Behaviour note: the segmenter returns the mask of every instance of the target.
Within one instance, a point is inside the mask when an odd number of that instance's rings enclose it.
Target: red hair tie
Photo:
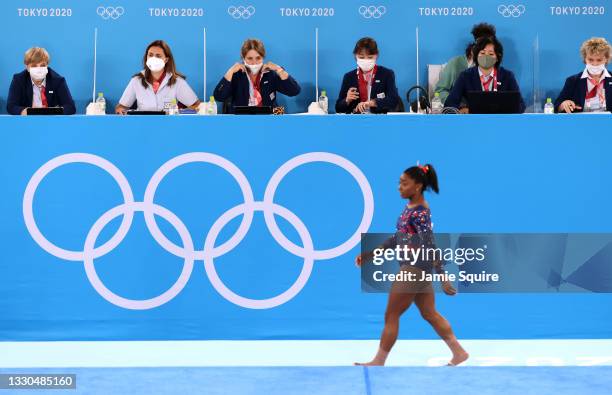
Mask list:
[[[420,169],[425,173],[427,173],[429,169],[430,168],[426,165],[422,166],[419,166]]]

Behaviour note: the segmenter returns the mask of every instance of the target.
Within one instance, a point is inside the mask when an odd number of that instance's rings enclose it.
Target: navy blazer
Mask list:
[[[31,78],[27,69],[14,75],[9,90],[7,102],[7,110],[9,114],[16,115],[20,115],[23,109],[32,106],[33,96],[33,91]],[[76,108],[72,97],[64,77],[60,75],[52,69],[48,67],[48,73],[46,77],[45,89],[48,106],[53,107],[60,106],[64,108],[64,114],[71,115],[76,113]]]
[[[558,112],[561,103],[566,100],[572,100],[577,105],[581,107],[584,106],[587,90],[587,78],[581,78],[583,72],[571,76],[566,79],[565,84],[554,104],[555,112]],[[604,85],[607,111],[612,111],[612,78],[604,78]],[[582,112],[582,110],[577,110],[574,112]]]
[[[377,65],[377,69],[371,89],[370,98],[376,101],[377,107],[369,109],[373,113],[386,113],[391,111],[395,111],[400,99],[398,94],[394,72],[390,69]],[[357,69],[353,69],[344,75],[341,88],[339,94],[335,107],[336,113],[352,113],[361,100],[355,100],[348,104],[345,100],[349,89],[353,87],[359,89]]]
[[[243,71],[239,71],[233,74],[231,82],[222,77],[214,91],[215,100],[223,102],[230,98],[232,99],[230,113],[234,113],[234,106],[248,106],[250,97],[248,75]],[[264,70],[263,73],[260,86],[262,98],[262,105],[265,106],[277,107],[276,96],[278,92],[291,97],[299,94],[301,89],[296,80],[290,75],[286,80],[282,80],[276,72],[268,70]]]
[[[482,85],[477,66],[473,66],[460,73],[451,91],[444,104],[447,107],[452,107],[459,108],[463,99],[467,97],[467,93],[471,91],[482,91]],[[513,73],[502,67],[497,68],[497,78],[498,84],[497,91],[518,91],[520,94],[520,89]],[[526,107],[521,95],[520,102],[520,113],[524,112]]]

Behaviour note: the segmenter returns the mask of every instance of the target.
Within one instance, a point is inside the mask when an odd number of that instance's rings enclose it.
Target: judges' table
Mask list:
[[[398,178],[404,169],[417,163],[432,163],[439,175],[440,195],[429,195],[435,232],[612,232],[611,175],[612,117],[608,116],[355,116],[301,117],[297,116],[215,117],[0,117],[2,141],[1,173],[3,192],[0,198],[2,258],[0,262],[0,340],[123,339],[357,339],[378,337],[386,295],[362,293],[355,261],[362,232],[391,232],[404,204],[397,192]],[[612,318],[609,314],[610,294],[552,294],[465,294],[452,298],[438,295],[438,305],[462,338],[611,338]],[[416,319],[406,337],[431,338],[436,336],[426,324]]]

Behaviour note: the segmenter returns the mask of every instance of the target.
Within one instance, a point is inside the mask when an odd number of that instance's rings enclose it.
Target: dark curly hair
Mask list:
[[[496,29],[494,25],[486,23],[483,23],[485,22],[474,25],[471,31],[471,33],[473,36],[475,41],[482,37],[492,36],[496,36]]]
[[[429,189],[435,192],[435,193],[439,193],[438,181],[437,174],[434,168],[431,164],[427,164],[422,166],[412,166],[403,172],[417,183],[423,185],[423,192]]]

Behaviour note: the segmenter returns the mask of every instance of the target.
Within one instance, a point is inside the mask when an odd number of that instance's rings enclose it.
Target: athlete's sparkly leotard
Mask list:
[[[415,234],[428,233],[432,232],[431,218],[431,214],[429,209],[421,205],[411,208],[407,204],[397,221],[396,230],[401,233],[408,234]]]
[[[435,247],[435,240],[434,242],[431,220],[431,213],[428,207],[421,205],[413,207],[406,206],[397,221],[395,235],[384,243],[384,248],[392,248],[398,245],[402,246],[407,245],[411,248],[422,248]],[[433,265],[431,261],[420,259],[412,265],[431,273]]]

